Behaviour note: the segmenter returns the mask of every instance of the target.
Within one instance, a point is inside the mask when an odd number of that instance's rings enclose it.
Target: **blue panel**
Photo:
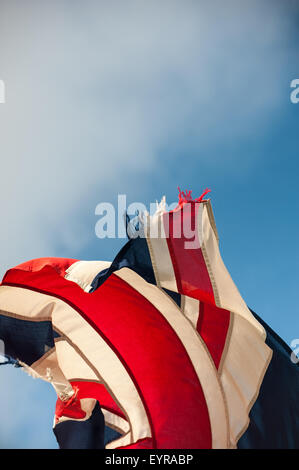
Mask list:
[[[130,239],[125,246],[120,251],[117,255],[109,268],[98,273],[92,283],[92,288],[90,292],[92,292],[101,286],[111,274],[115,271],[125,267],[132,269],[145,280],[150,283],[156,285],[155,277],[147,244],[146,239],[144,238]],[[167,289],[163,289],[177,304],[180,308],[181,302],[181,295],[175,292],[173,292]]]
[[[112,441],[117,439],[122,436],[121,435],[121,434],[115,430],[107,426],[105,426],[105,438],[104,440],[105,446]]]
[[[5,355],[22,361],[29,365],[30,365],[43,356],[48,349],[54,347],[54,337],[59,336],[57,332],[53,331],[51,321],[35,321],[23,320],[3,315],[0,315],[0,339],[4,341],[5,351]]]
[[[105,429],[104,417],[101,409],[97,401],[97,403],[90,418],[85,421],[68,420],[61,423],[57,424],[53,430],[60,448],[63,449],[104,449]]]
[[[146,240],[145,238],[130,239],[123,248],[118,253],[108,270],[101,271],[95,278],[92,283],[92,288],[91,292],[95,290],[102,285],[109,276],[115,271],[127,266],[145,279],[148,283],[156,284],[154,273]]]

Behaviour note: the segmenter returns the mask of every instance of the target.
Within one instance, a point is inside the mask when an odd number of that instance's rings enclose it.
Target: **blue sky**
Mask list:
[[[0,104],[1,211],[0,256],[0,273],[22,261],[43,256],[58,256],[82,259],[112,259],[125,240],[98,240],[93,229],[97,219],[94,213],[97,204],[104,201],[116,203],[118,194],[126,194],[128,202],[139,201],[148,205],[165,194],[169,202],[176,201],[178,184],[182,189],[192,189],[195,196],[209,186],[224,260],[245,300],[288,344],[299,335],[298,300],[298,192],[299,106],[290,102],[290,81],[299,77],[298,38],[299,4],[295,1],[210,1],[152,0],[134,1],[68,0],[36,1],[0,0],[0,78],[6,83],[6,104]],[[0,370],[0,447],[55,448],[56,443],[51,430],[56,395],[48,384],[31,378],[21,371],[4,365]]]

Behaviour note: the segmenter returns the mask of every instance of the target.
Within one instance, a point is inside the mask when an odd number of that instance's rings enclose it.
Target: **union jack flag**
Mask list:
[[[128,222],[130,239],[113,261],[88,261],[60,258],[44,258],[31,260],[7,271],[0,288],[0,338],[4,341],[6,355],[31,374],[51,383],[58,393],[53,428],[60,448],[155,449],[196,449],[280,447],[299,447],[298,426],[299,407],[296,392],[299,388],[298,366],[290,361],[290,350],[280,338],[255,314],[248,308],[224,264],[219,251],[219,240],[210,201],[203,197],[193,200],[190,193],[181,193],[176,210],[166,212],[163,199],[155,214],[140,217],[139,235],[134,237],[134,227]],[[193,227],[193,240],[186,234],[185,226]]]

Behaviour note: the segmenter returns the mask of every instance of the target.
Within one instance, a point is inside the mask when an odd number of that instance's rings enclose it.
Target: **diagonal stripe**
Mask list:
[[[182,313],[190,320],[196,330],[197,325],[199,316],[200,304],[199,300],[195,299],[191,297],[182,295],[181,298],[181,304],[182,302],[181,309]]]
[[[127,420],[126,416],[117,403],[108,391],[103,383],[91,381],[82,381],[77,379],[69,380],[73,385],[78,387],[83,394],[84,392],[87,397],[89,393],[98,400],[101,406],[108,410],[112,413],[118,415],[121,419]]]
[[[51,266],[59,275],[64,276],[66,272],[70,267],[70,266],[74,264],[79,260],[68,258],[43,257],[45,258],[39,258],[30,260],[23,263],[14,268],[26,271],[30,271],[34,272],[39,271],[46,266]]]
[[[199,234],[199,229],[201,222],[201,215],[203,204],[195,203],[187,203],[180,209],[163,215],[163,220],[166,232],[169,232],[169,236],[166,240],[171,257],[179,293],[195,298],[215,304],[213,289],[201,247],[202,243]],[[194,222],[194,227],[189,227],[190,235],[193,233],[193,238],[187,238],[188,222]]]
[[[200,312],[197,326],[197,330],[207,346],[217,369],[219,366],[226,341],[227,334],[230,322],[230,312],[207,303],[201,301],[200,306]]]

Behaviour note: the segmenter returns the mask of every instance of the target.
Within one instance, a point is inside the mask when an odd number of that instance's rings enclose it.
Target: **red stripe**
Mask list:
[[[215,364],[216,368],[218,369],[221,359],[226,340],[228,330],[230,321],[230,312],[207,303],[201,302],[199,316],[197,326],[197,330],[206,344]]]
[[[163,220],[165,231],[169,230],[169,236],[167,239],[168,246],[174,269],[178,290],[181,293],[200,300],[200,312],[197,329],[207,346],[217,368],[219,367],[220,362],[225,343],[230,320],[230,312],[215,306],[215,302],[213,289],[202,251],[199,247],[198,232],[198,224],[202,222],[198,220],[199,203],[190,202],[183,205],[183,209],[177,210],[163,215]],[[184,224],[195,234],[194,238],[197,242],[198,248],[194,249],[187,249],[185,243],[189,241],[184,232]],[[187,222],[193,222],[194,226],[188,227]],[[181,233],[181,237],[174,237]]]
[[[78,394],[78,398],[93,398],[99,401],[100,406],[117,415],[126,420],[127,418],[123,411],[119,407],[115,401],[108,392],[103,384],[98,383],[90,381],[71,381],[72,387],[78,387],[79,391]]]
[[[26,271],[32,271],[32,272],[40,270],[46,266],[50,266],[55,269],[56,272],[62,276],[64,276],[67,269],[73,264],[79,260],[67,258],[59,258],[51,257],[49,258],[39,258],[28,261],[21,264],[15,267],[15,269],[20,269]]]
[[[141,295],[121,279],[113,275],[98,289],[92,294],[85,293],[80,287],[60,277],[50,268],[46,267],[37,274],[13,270],[8,272],[5,279],[5,284],[15,283],[23,287],[52,295],[65,301],[81,314],[98,332],[115,352],[126,368],[135,384],[147,412],[153,438],[153,446],[159,448],[211,448],[211,433],[208,412],[201,386],[191,361],[183,345],[171,327],[157,309]]]
[[[174,270],[179,293],[204,301],[215,304],[213,289],[198,238],[198,215],[199,203],[190,203],[185,204],[178,210],[163,214],[163,221],[165,232],[170,235],[166,238]],[[190,234],[194,233],[193,241],[196,242],[197,249],[186,248],[192,239],[187,237],[187,231],[190,227]],[[191,222],[195,225],[190,226]]]

